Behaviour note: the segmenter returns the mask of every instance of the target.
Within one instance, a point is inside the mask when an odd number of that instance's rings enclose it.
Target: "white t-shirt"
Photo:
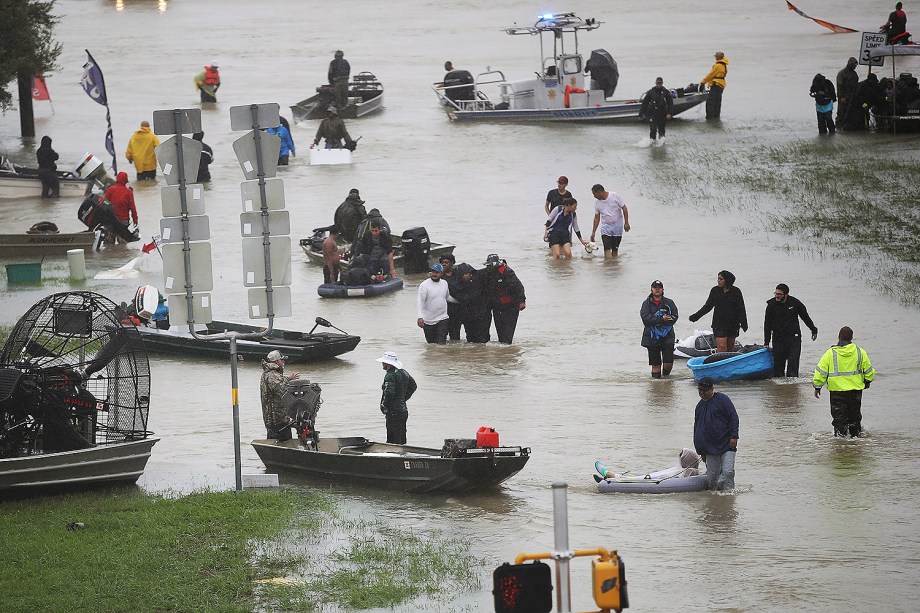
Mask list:
[[[600,214],[601,218],[600,229],[602,235],[613,236],[622,236],[624,231],[624,222],[623,209],[626,205],[625,201],[616,192],[608,192],[608,198],[604,200],[596,199],[595,206],[595,211]]]
[[[448,283],[442,279],[436,282],[429,278],[420,284],[418,290],[417,310],[419,318],[423,319],[424,323],[431,325],[448,318],[447,309],[447,300],[449,293]]]

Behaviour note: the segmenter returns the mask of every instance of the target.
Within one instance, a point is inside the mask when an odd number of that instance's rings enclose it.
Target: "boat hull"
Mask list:
[[[327,298],[349,298],[372,297],[390,293],[402,289],[404,284],[402,279],[397,278],[395,279],[389,279],[381,283],[359,286],[349,286],[338,284],[326,283],[318,286],[317,291],[319,296]]]
[[[473,457],[443,458],[439,449],[369,442],[361,437],[320,439],[319,450],[307,450],[296,439],[282,443],[272,440],[256,440],[251,443],[267,468],[289,470],[316,477],[411,493],[467,492],[495,487],[521,470],[529,459],[529,449],[507,448],[517,450],[503,453],[501,447],[493,453],[483,453]]]
[[[697,357],[689,359],[687,364],[693,373],[694,379],[698,381],[704,376],[709,377],[715,382],[735,380],[754,380],[772,377],[773,371],[773,356],[771,348],[763,348],[758,350],[740,354],[720,361],[705,363],[706,357]]]
[[[37,454],[21,457],[0,459],[0,491],[66,487],[106,483],[135,483],[143,472],[157,438],[148,438],[143,440],[105,445],[73,451]]]
[[[68,250],[81,248],[88,252],[92,250],[95,237],[94,233],[90,231],[76,233],[0,234],[0,257],[16,257],[58,255],[65,255]]]
[[[20,174],[15,174],[4,171],[0,173],[0,199],[17,198],[42,197],[42,186],[39,177]],[[89,180],[79,179],[67,173],[59,173],[60,197],[83,197],[92,184]]]
[[[678,477],[657,481],[648,479],[642,480],[629,480],[605,479],[598,483],[598,492],[603,493],[631,493],[654,494],[675,493],[703,491],[708,489],[708,479],[706,475],[695,475],[687,477]]]
[[[309,362],[330,359],[354,350],[361,340],[359,336],[326,332],[309,334],[275,329],[272,334],[257,341],[237,340],[237,354],[245,359],[260,360],[273,350],[278,350],[288,357],[287,363]],[[157,353],[229,359],[229,340],[211,340],[195,339],[187,332],[139,327],[146,350]],[[228,331],[254,333],[263,329],[255,326],[213,320],[199,335],[218,334]]]
[[[338,116],[343,119],[357,119],[380,111],[383,107],[383,86],[372,73],[362,72],[354,75],[349,84],[349,103],[344,109],[338,109]],[[327,109],[334,99],[334,95],[328,85],[316,89],[322,92],[301,101],[290,107],[295,122],[299,123],[306,120],[321,120],[327,116]]]
[[[639,113],[642,103],[638,100],[626,100],[622,101],[610,101],[600,106],[577,108],[529,109],[497,109],[465,110],[448,107],[447,112],[450,120],[457,121],[518,122],[605,122],[636,123],[640,122]],[[673,104],[672,116],[676,116],[705,102],[708,97],[708,92],[694,92],[674,99]]]

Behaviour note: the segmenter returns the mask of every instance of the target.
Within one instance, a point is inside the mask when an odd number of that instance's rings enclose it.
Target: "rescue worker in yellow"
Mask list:
[[[197,74],[194,78],[194,83],[196,88],[200,93],[200,98],[201,102],[205,102],[216,103],[216,92],[221,84],[217,61],[212,61],[210,65],[204,67],[204,71]]]
[[[853,342],[853,330],[845,326],[840,329],[838,336],[838,343],[827,350],[820,360],[815,370],[813,380],[815,398],[820,398],[821,389],[826,382],[830,396],[830,406],[834,436],[857,437],[861,431],[861,404],[862,390],[869,388],[876,375],[868,354]]]
[[[727,67],[729,62],[722,51],[715,52],[715,62],[712,68],[708,74],[702,78],[701,83],[705,85],[710,85],[709,94],[706,103],[706,120],[720,118],[722,96],[726,85],[725,78],[727,74]]]
[[[126,151],[126,157],[128,161],[134,164],[137,172],[137,180],[156,180],[157,162],[155,149],[160,143],[158,137],[152,132],[148,121],[142,121],[139,128],[130,139]]]

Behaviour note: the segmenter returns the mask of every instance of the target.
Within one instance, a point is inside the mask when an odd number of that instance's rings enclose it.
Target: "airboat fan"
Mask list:
[[[38,302],[18,321],[0,355],[0,458],[67,451],[144,439],[152,433],[147,431],[150,391],[150,369],[142,338],[120,308],[108,298],[91,292],[57,293]]]

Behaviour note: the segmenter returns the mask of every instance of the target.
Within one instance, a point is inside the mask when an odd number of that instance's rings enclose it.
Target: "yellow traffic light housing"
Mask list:
[[[607,556],[603,556],[592,560],[592,579],[594,600],[600,609],[619,611],[629,607],[625,571],[625,565],[615,550]]]

